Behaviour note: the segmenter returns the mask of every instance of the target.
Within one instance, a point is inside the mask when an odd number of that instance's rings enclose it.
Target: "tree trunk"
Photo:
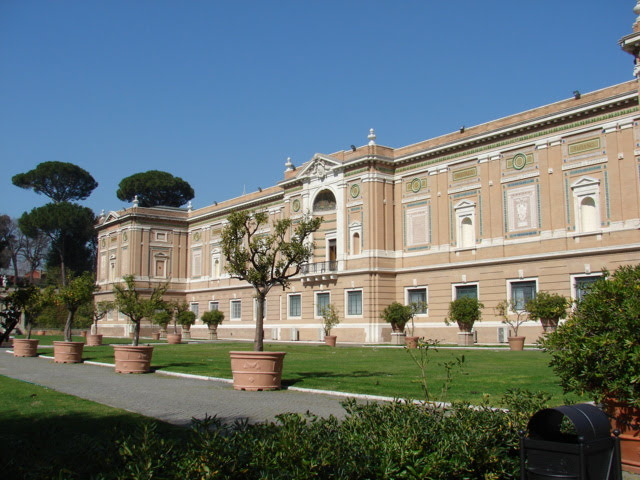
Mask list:
[[[75,312],[75,310],[68,310],[68,314],[64,329],[64,341],[68,342],[72,341],[71,330]]]
[[[135,326],[134,329],[134,333],[133,337],[132,346],[138,346],[139,342],[140,329],[140,325],[141,321],[137,321],[139,322],[134,322]]]
[[[257,309],[256,316],[257,314],[256,322],[256,326],[254,344],[254,351],[263,351],[264,349],[263,343],[264,337],[264,330],[263,326],[264,322],[264,302],[267,294],[256,289]]]

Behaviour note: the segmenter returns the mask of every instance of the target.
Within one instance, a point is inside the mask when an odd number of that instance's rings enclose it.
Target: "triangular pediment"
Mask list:
[[[315,154],[311,160],[300,171],[297,176],[298,178],[307,177],[323,178],[327,176],[328,173],[338,167],[342,167],[342,163],[329,155]]]
[[[453,207],[457,210],[458,209],[473,207],[477,206],[476,205],[475,203],[469,200],[463,200]]]
[[[110,211],[106,216],[103,221],[102,223],[107,223],[111,221],[117,220],[121,217],[120,216],[116,211]]]
[[[592,177],[584,176],[579,179],[571,185],[572,189],[589,186],[595,185],[599,185],[600,181],[600,180],[597,179]]]

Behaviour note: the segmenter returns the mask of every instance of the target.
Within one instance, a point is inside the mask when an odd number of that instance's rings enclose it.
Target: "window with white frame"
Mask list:
[[[509,298],[514,302],[515,310],[520,311],[524,310],[527,302],[535,298],[537,291],[537,284],[536,280],[515,280],[509,282]]]
[[[577,301],[581,301],[588,292],[593,284],[594,283],[602,278],[601,272],[596,274],[584,275],[572,275],[572,294],[573,298]]]
[[[467,200],[463,200],[455,206],[456,226],[456,239],[458,248],[469,248],[474,247],[476,242],[475,233],[475,212],[476,204]]]
[[[585,233],[597,231],[601,229],[600,216],[600,184],[599,180],[589,177],[583,177],[571,185],[574,199],[575,225],[577,233]]]
[[[429,235],[429,210],[428,206],[408,207],[405,211],[405,230],[406,246],[414,246],[426,244],[430,242]]]
[[[319,292],[315,294],[316,304],[316,317],[322,317],[323,309],[329,305],[331,300],[329,292]]]
[[[190,309],[195,315],[197,320],[198,317],[199,319],[199,303],[195,302],[191,302],[193,303],[190,303]]]
[[[348,290],[346,293],[347,315],[350,316],[362,316],[362,290]]]
[[[231,300],[230,303],[230,316],[231,320],[240,320],[242,316],[242,304],[241,300]]]
[[[288,317],[301,317],[301,294],[288,294]]]
[[[210,301],[209,304],[209,311],[219,310],[219,302],[215,301]]]
[[[454,285],[454,299],[462,298],[466,297],[471,298],[478,299],[478,284],[464,284],[462,285]]]
[[[418,309],[416,310],[416,314],[423,315],[427,313],[427,287],[413,287],[411,288],[406,288],[405,291],[406,304],[409,305],[414,304],[418,305]]]

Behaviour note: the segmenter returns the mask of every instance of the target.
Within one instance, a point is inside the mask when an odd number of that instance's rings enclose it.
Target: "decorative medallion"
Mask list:
[[[102,238],[101,243],[101,247],[105,247],[106,245],[106,243],[105,238]]]
[[[299,199],[295,199],[292,203],[292,209],[294,212],[298,212],[300,209],[301,208],[300,201]]]
[[[123,241],[126,242],[128,241],[128,236],[127,232],[124,232],[123,235]]]
[[[513,168],[517,170],[521,170],[525,167],[527,163],[527,159],[525,154],[521,153],[518,153],[513,157],[512,162]]]
[[[357,198],[360,194],[360,188],[358,184],[353,184],[350,189],[350,193],[352,197],[353,198]]]
[[[193,237],[194,241],[199,241],[201,238],[201,233],[198,231],[194,233]]]
[[[419,178],[415,178],[411,181],[410,186],[411,190],[413,193],[417,193],[421,190],[422,184],[421,180]]]

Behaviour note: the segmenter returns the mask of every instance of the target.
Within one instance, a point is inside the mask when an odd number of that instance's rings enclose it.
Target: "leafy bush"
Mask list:
[[[323,318],[323,329],[325,336],[329,336],[332,328],[340,323],[340,320],[338,316],[338,310],[332,303],[322,308],[321,314]]]
[[[558,320],[565,317],[569,302],[565,297],[556,293],[550,293],[543,291],[539,291],[534,298],[526,302],[525,309],[529,314],[529,318],[533,320],[554,320],[556,324]]]
[[[114,442],[98,440],[91,447],[101,455],[87,455],[62,467],[57,463],[48,471],[39,470],[37,478],[80,478],[80,472],[92,472],[96,478],[105,480],[135,478],[194,479],[235,478],[250,479],[296,479],[307,478],[330,479],[395,479],[399,478],[430,479],[519,479],[519,430],[524,429],[531,415],[545,406],[548,399],[545,395],[513,390],[506,393],[502,401],[508,412],[483,405],[475,408],[465,404],[455,404],[446,410],[400,402],[388,403],[358,404],[352,400],[345,402],[346,416],[342,421],[332,417],[326,419],[296,414],[284,414],[277,417],[277,421],[252,425],[242,421],[228,426],[215,417],[195,421],[189,439],[158,432],[153,426],[144,426]],[[74,448],[73,441],[64,448]]]
[[[450,303],[448,317],[444,320],[448,324],[452,322],[457,323],[461,331],[466,332],[470,332],[475,322],[481,320],[481,310],[485,306],[475,298],[471,297],[460,297]]]
[[[195,323],[196,319],[196,314],[192,311],[188,310],[186,311],[181,311],[176,315],[176,319],[179,324],[186,329],[188,329]]]
[[[224,318],[224,313],[219,310],[212,310],[203,313],[201,319],[204,324],[208,325],[208,327],[214,329],[223,322]]]
[[[152,321],[161,327],[161,329],[166,330],[172,319],[171,314],[163,309],[164,310],[159,310],[152,315]]]
[[[541,341],[542,348],[551,354],[551,366],[560,379],[564,391],[592,395],[596,400],[602,400],[608,395],[631,405],[640,407],[640,265],[620,267],[611,277],[598,280],[592,285],[588,294],[579,302],[567,321]]]
[[[380,317],[389,323],[390,323],[394,332],[403,332],[407,323],[412,319],[416,312],[414,305],[404,305],[398,302],[394,302],[389,305],[381,312]]]

